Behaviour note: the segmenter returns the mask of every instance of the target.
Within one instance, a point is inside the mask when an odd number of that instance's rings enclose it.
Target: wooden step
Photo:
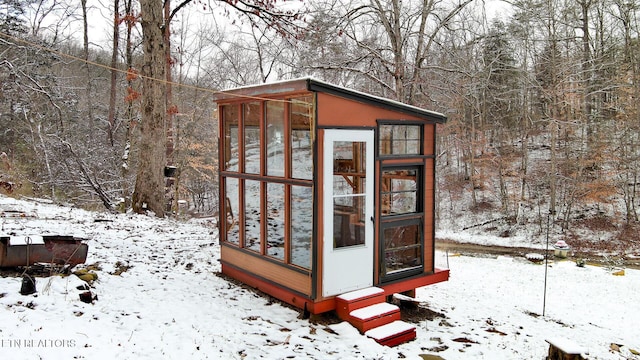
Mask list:
[[[398,306],[384,302],[371,305],[351,311],[349,315],[348,321],[362,333],[374,328],[391,323],[401,318],[400,310]]]
[[[398,320],[391,323],[368,330],[365,335],[373,339],[380,344],[391,347],[410,341],[416,338],[416,327],[403,321]]]
[[[336,297],[336,312],[339,318],[343,320],[348,320],[351,312],[358,309],[375,304],[385,302],[385,293],[383,289],[375,287],[372,287],[354,291],[340,295]]]

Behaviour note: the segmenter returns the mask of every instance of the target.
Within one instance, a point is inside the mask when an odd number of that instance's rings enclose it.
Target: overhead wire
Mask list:
[[[4,32],[0,31],[0,37],[17,42],[63,57],[101,68],[111,71],[115,71],[126,75],[130,73],[129,69],[125,70],[116,68],[90,60],[81,58],[55,49],[44,46],[28,40],[13,36]],[[254,100],[270,101],[291,102],[291,100],[267,98],[249,95],[238,94],[227,91],[214,90],[193,85],[175,82],[164,79],[159,79],[136,73],[137,77],[159,82],[164,84],[169,85],[207,92],[214,95],[219,94]]]

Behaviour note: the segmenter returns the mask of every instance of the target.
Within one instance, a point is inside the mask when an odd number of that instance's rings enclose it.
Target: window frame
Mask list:
[[[412,163],[410,164],[397,164],[383,165],[380,170],[380,189],[381,211],[381,217],[395,216],[413,214],[424,213],[424,186],[422,186],[424,179],[424,163]],[[402,170],[415,171],[416,180],[415,181],[415,211],[399,213],[393,213],[385,214],[382,212],[384,207],[384,197],[388,194],[390,195],[410,192],[408,191],[392,191],[392,188],[387,191],[382,187],[385,183],[385,172]]]
[[[424,230],[424,220],[422,216],[403,216],[399,219],[395,219],[392,221],[387,220],[382,222],[380,228],[380,248],[381,264],[379,272],[380,276],[380,281],[384,283],[419,274],[424,272],[424,241],[425,237]],[[418,244],[412,247],[419,249],[419,253],[421,254],[419,266],[411,267],[405,269],[394,271],[389,274],[386,271],[386,254],[388,250],[396,250],[400,248],[386,248],[385,230],[392,228],[397,228],[403,226],[413,226],[416,225],[420,233],[419,236]]]
[[[381,159],[408,158],[419,157],[423,157],[425,153],[424,142],[425,127],[423,122],[412,120],[404,120],[401,119],[397,120],[377,120],[377,130],[378,138],[376,144],[378,150],[376,155]],[[382,148],[382,142],[383,140],[381,136],[383,126],[417,126],[418,128],[419,138],[417,139],[419,146],[418,153],[405,153],[399,154],[389,153],[389,154],[381,152]],[[393,139],[390,139],[390,146],[393,150]]]
[[[229,226],[225,220],[220,230],[220,240],[222,244],[241,250],[249,254],[301,271],[312,271],[313,261],[303,265],[302,256],[292,257],[292,245],[293,222],[292,215],[293,187],[306,187],[314,194],[315,175],[313,167],[308,179],[293,178],[292,133],[294,129],[292,122],[292,104],[297,100],[303,103],[311,102],[309,110],[309,147],[313,159],[315,151],[315,107],[316,97],[314,93],[293,94],[282,98],[273,98],[257,100],[251,99],[219,105],[221,115],[227,107],[233,107],[228,113],[234,115],[230,125],[224,115],[220,118],[224,142],[221,157],[225,167],[220,170],[221,195],[226,198],[229,191],[227,184],[230,178],[238,185],[238,209],[230,208],[226,200],[221,203],[221,214],[232,212],[238,227],[238,242],[229,241],[227,230]],[[284,102],[281,121],[283,125],[284,159],[284,170],[282,176],[270,174],[267,166],[268,154],[268,123],[267,110],[269,102],[280,101]],[[269,250],[268,205],[273,202],[268,200],[269,193],[267,190],[272,183],[282,189],[284,199],[280,200],[284,205],[284,221],[282,225],[284,256],[279,255],[275,256]],[[259,130],[259,172],[248,173],[246,168],[247,158],[245,122],[245,108],[251,104],[258,104],[259,114],[258,126]],[[260,244],[251,249],[246,246],[247,231],[246,227],[248,202],[259,202],[259,232]],[[309,234],[309,241],[301,244],[305,245],[309,260],[313,259],[313,251],[315,219],[315,211],[309,214],[312,228]],[[230,148],[233,143],[230,139],[237,134],[237,167],[233,170],[228,170],[227,157],[234,154]],[[251,181],[259,184],[259,199],[251,199],[251,195],[245,194],[246,183]],[[309,208],[313,208],[313,196],[307,200]],[[227,139],[227,130],[231,136]],[[300,245],[295,249],[300,252]],[[251,127],[257,126],[252,122]]]
[[[415,212],[392,214],[383,214],[382,206],[377,206],[380,223],[378,230],[379,247],[378,251],[380,258],[378,273],[380,283],[386,283],[420,274],[425,271],[425,240],[426,236],[424,226],[426,220],[425,216],[426,196],[425,181],[427,174],[427,159],[432,158],[432,155],[425,155],[425,143],[426,123],[420,121],[399,119],[395,120],[381,119],[377,121],[376,157],[379,164],[379,172],[378,176],[379,188],[377,196],[381,204],[385,194],[390,193],[383,190],[384,179],[383,178],[385,171],[410,170],[416,170],[416,197]],[[385,231],[390,228],[404,226],[417,226],[420,233],[418,243],[414,247],[419,249],[420,259],[420,266],[394,271],[390,274],[386,274],[386,252],[394,248],[386,249]],[[413,126],[419,126],[419,153],[390,154],[382,153],[382,126],[398,126],[396,125]],[[393,150],[393,138],[389,145]]]

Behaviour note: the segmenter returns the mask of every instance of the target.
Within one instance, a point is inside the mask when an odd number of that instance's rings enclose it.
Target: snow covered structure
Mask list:
[[[387,296],[397,293],[411,293],[416,288],[447,280],[450,272],[434,267],[434,218],[435,126],[446,121],[445,115],[307,78],[226,90],[214,95],[219,114],[220,239],[222,272],[283,301],[312,313],[321,313],[337,309],[339,295],[374,287],[381,290],[364,292]]]

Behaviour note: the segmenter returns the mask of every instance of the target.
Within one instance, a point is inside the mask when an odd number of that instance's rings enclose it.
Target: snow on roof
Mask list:
[[[252,85],[233,88],[220,91],[217,95],[214,95],[214,100],[221,100],[233,96],[237,93],[252,89],[266,88],[272,86],[280,86],[288,84],[302,83],[306,83],[307,90],[321,92],[329,93],[356,101],[374,102],[379,106],[392,109],[392,110],[410,113],[416,116],[429,118],[437,122],[443,123],[447,120],[444,114],[424,109],[416,106],[410,105],[397,101],[336,85],[310,77],[303,77],[294,79],[277,81],[261,84]]]

